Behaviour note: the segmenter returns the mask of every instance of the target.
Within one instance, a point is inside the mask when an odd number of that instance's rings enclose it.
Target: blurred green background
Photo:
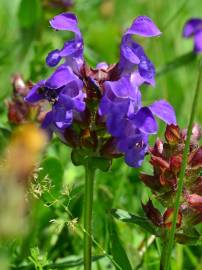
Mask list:
[[[182,27],[188,18],[202,16],[202,4],[201,0],[172,1],[168,0],[75,0],[74,5],[70,10],[77,15],[80,28],[84,38],[85,46],[85,56],[88,63],[95,67],[97,62],[104,61],[111,63],[117,62],[119,58],[119,46],[123,32],[131,23],[134,18],[139,15],[147,15],[155,22],[162,32],[161,37],[140,39],[144,49],[159,71],[167,63],[182,55],[192,51],[194,41],[182,39]],[[70,151],[55,138],[50,144],[43,158],[40,166],[42,170],[37,177],[43,183],[46,174],[54,184],[53,190],[54,198],[45,190],[43,199],[34,200],[33,206],[29,212],[29,232],[24,237],[20,236],[15,239],[6,240],[6,249],[3,241],[1,247],[2,258],[10,258],[10,262],[16,265],[29,262],[39,260],[39,265],[44,261],[54,262],[58,258],[67,257],[71,255],[82,256],[82,236],[68,229],[72,219],[62,206],[68,205],[74,217],[81,217],[82,205],[82,190],[84,173],[82,168],[72,166],[70,159]],[[25,80],[38,81],[49,75],[53,71],[45,65],[45,57],[50,50],[63,47],[63,43],[71,34],[63,32],[56,32],[51,29],[48,22],[53,16],[68,9],[51,7],[48,0],[0,0],[0,127],[12,129],[9,125],[7,119],[7,110],[5,106],[5,100],[9,99],[12,92],[11,76],[15,73],[21,73]],[[138,171],[127,167],[120,158],[115,161],[109,173],[98,173],[96,181],[96,192],[94,210],[94,232],[95,238],[104,250],[108,251],[109,235],[107,227],[107,213],[111,207],[120,208],[136,213],[142,213],[141,200],[146,201],[150,193],[138,180]],[[149,87],[142,89],[144,103],[148,104],[158,99],[167,99],[175,108],[178,122],[181,127],[187,127],[192,103],[193,95],[197,79],[199,58],[184,66],[157,77],[155,88]],[[118,223],[119,234],[134,269],[159,269],[159,247],[156,241],[147,248],[143,256],[140,255],[139,246],[148,236],[139,227]],[[172,269],[201,269],[202,259],[201,247],[184,247],[178,245],[173,256]],[[109,259],[105,258],[94,264],[94,269],[115,269]],[[61,196],[60,189],[64,183],[72,187],[68,196]],[[201,95],[197,109],[196,122],[202,123]],[[7,139],[5,133],[1,130],[0,138],[1,151]],[[149,172],[151,169],[146,160],[141,170]],[[101,254],[102,250],[94,243],[94,254]],[[163,134],[166,125],[160,124],[159,137]],[[43,269],[36,265],[34,269]],[[83,269],[77,265],[77,269]]]

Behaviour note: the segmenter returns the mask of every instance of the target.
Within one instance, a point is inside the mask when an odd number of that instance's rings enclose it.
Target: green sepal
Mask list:
[[[92,157],[88,159],[90,160],[89,161],[92,166],[96,169],[98,169],[104,172],[110,171],[109,170],[111,166],[112,161],[109,159],[108,159],[101,157]]]
[[[98,169],[104,172],[108,171],[110,169],[111,165],[111,160],[103,157],[93,156],[92,155],[89,151],[88,149],[73,149],[71,154],[71,158],[72,162],[75,166],[79,166],[81,165],[85,166],[88,162],[88,166],[90,166],[95,169]]]

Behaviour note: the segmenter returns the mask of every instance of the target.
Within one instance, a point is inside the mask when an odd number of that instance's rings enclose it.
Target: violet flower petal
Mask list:
[[[66,108],[64,104],[58,103],[53,106],[53,120],[56,125],[59,129],[63,129],[68,127],[72,124],[73,118],[72,110],[66,110]]]
[[[155,83],[154,76],[155,78],[155,69],[153,64],[146,55],[143,48],[138,44],[134,41],[132,39],[130,35],[123,37],[121,45],[119,68],[120,69],[122,73],[132,73],[138,66],[138,70],[141,77],[143,77],[142,83],[143,82],[145,82],[149,84],[154,85]]]
[[[155,102],[151,105],[149,107],[153,114],[155,115],[169,125],[172,124],[176,124],[176,117],[175,112],[173,108],[169,103],[164,100],[160,100]]]
[[[201,31],[197,32],[194,37],[194,51],[197,53],[202,52],[202,28]]]
[[[43,88],[45,84],[45,80],[42,80],[40,81],[31,88],[31,90],[30,90],[25,98],[25,101],[30,103],[34,103],[39,101],[45,98],[44,94],[39,92],[41,88]]]
[[[81,33],[78,27],[78,23],[77,18],[73,13],[62,13],[58,15],[56,15],[52,20],[51,18],[50,23],[51,27],[55,29],[56,30],[64,30],[73,32],[79,37],[81,37]]]
[[[129,166],[137,168],[140,167],[144,159],[144,157],[147,151],[148,145],[148,135],[145,134],[138,131],[137,130],[137,134],[133,134],[135,135],[132,137],[127,138],[127,137],[119,139],[117,146],[120,151],[125,153],[125,160],[126,162]]]
[[[110,134],[115,137],[119,137],[124,135],[124,132],[127,119],[125,118],[118,117],[120,116],[116,114],[110,114],[107,119],[106,123],[107,129]]]
[[[51,75],[47,81],[46,80],[45,86],[52,89],[57,89],[66,85],[72,81],[80,81],[80,80],[72,71],[69,67],[62,65]]]
[[[57,49],[52,51],[51,51],[46,58],[46,61],[49,66],[52,67],[56,66],[60,61],[62,58],[60,55],[60,51]]]
[[[197,33],[201,31],[202,29],[202,19],[200,18],[193,18],[189,20],[188,20],[185,25],[183,31],[183,37],[188,38],[195,35]]]
[[[162,33],[160,31],[154,23],[149,17],[145,16],[138,16],[133,22],[129,29],[126,31],[125,35],[138,35],[146,37],[151,37],[158,36]]]
[[[117,81],[106,81],[104,84],[105,91],[112,91],[113,93],[117,98],[126,99],[130,98],[132,100],[137,100],[137,97],[139,89],[131,84],[129,76],[123,76]]]
[[[140,149],[142,150],[136,149],[131,149],[133,150],[129,150],[125,155],[125,160],[126,164],[134,168],[139,168],[142,164],[143,163],[146,152],[146,149]]]
[[[157,132],[158,128],[157,122],[156,121],[151,111],[148,107],[143,107],[133,116],[132,120],[135,126],[141,131],[145,133],[151,134],[155,134]]]

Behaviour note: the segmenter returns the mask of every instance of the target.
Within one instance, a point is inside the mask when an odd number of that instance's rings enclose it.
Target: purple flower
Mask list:
[[[63,58],[64,61],[53,73],[48,79],[39,81],[30,91],[26,98],[27,101],[32,103],[44,99],[48,100],[51,104],[51,110],[47,113],[42,125],[49,133],[56,132],[62,140],[68,144],[72,133],[75,138],[80,138],[75,140],[74,145],[80,148],[88,146],[94,148],[94,153],[102,155],[101,150],[106,141],[112,139],[117,145],[117,153],[120,152],[125,156],[125,160],[128,165],[134,167],[140,167],[148,148],[148,139],[151,134],[156,134],[158,127],[155,117],[156,116],[168,124],[176,123],[175,113],[171,105],[163,100],[157,101],[149,106],[143,106],[140,89],[141,85],[145,83],[151,85],[155,85],[155,70],[154,66],[145,53],[143,48],[132,39],[132,35],[137,35],[145,37],[151,37],[161,35],[160,31],[148,17],[142,16],[136,18],[129,29],[124,33],[120,47],[120,59],[118,64],[110,65],[104,62],[98,63],[95,68],[91,68],[85,63],[83,55],[83,39],[79,29],[76,16],[71,13],[63,13],[54,17],[50,22],[53,29],[58,30],[70,31],[74,33],[74,38],[66,42],[62,49],[56,49],[49,53],[46,60],[47,64],[52,67],[57,66]],[[89,136],[92,136],[92,143],[89,142]]]
[[[183,31],[183,35],[186,39],[187,38],[193,37],[194,39],[194,52],[198,53],[201,52],[202,52],[202,19],[200,18],[193,18],[189,20],[188,20],[185,25]]]
[[[139,166],[143,160],[147,147],[148,135],[157,133],[158,126],[154,116],[157,116],[168,124],[176,123],[175,113],[171,105],[163,100],[157,101],[147,107],[142,107],[141,102],[141,94],[138,85],[136,87],[129,76],[123,76],[120,80],[112,82],[107,81],[104,85],[105,92],[103,98],[101,99],[99,111],[100,115],[105,117],[107,130],[112,136],[117,137],[119,150],[125,153],[126,164],[135,167]]]
[[[162,33],[160,31],[152,21],[151,19],[145,16],[138,16],[133,22],[131,26],[124,34],[121,42],[120,53],[120,59],[119,66],[120,72],[125,73],[132,73],[137,66],[139,74],[142,78],[143,82],[153,85],[155,84],[154,78],[155,76],[155,69],[153,64],[148,58],[145,53],[143,48],[137,43],[132,39],[132,35],[137,35],[145,37],[151,37],[158,36]]]
[[[71,13],[62,13],[62,14],[55,16],[50,22],[51,27],[56,30],[64,30],[73,32],[75,36],[72,40],[65,42],[65,43],[62,49],[56,49],[49,53],[46,59],[46,63],[50,66],[53,67],[57,65],[63,57],[65,60],[65,64],[70,66],[74,69],[73,70],[78,72],[78,70],[81,66],[83,63],[83,39],[80,31],[78,27],[78,24],[77,19],[75,15]]]
[[[51,121],[55,124],[57,128],[63,129],[70,126],[72,124],[73,116],[73,111],[75,110],[81,112],[85,110],[85,106],[84,99],[85,95],[82,90],[83,86],[83,82],[74,74],[70,67],[62,65],[46,80],[39,81],[31,90],[28,94],[25,99],[28,102],[33,103],[45,99],[52,103]],[[50,123],[50,113],[45,117],[47,117]],[[45,118],[44,122],[48,121]]]
[[[142,133],[137,129],[136,133],[135,133],[130,137],[124,138],[124,137],[119,139],[118,144],[118,149],[124,153],[125,153],[125,161],[129,166],[137,168],[140,167],[143,161],[148,148],[148,135]]]

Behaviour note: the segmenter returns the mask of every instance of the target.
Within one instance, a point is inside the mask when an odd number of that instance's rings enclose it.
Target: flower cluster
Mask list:
[[[63,63],[59,65],[50,77],[37,83],[31,90],[25,100],[32,103],[44,99],[48,100],[52,105],[52,109],[47,114],[42,126],[51,132],[56,132],[64,142],[74,147],[80,148],[85,147],[92,147],[97,155],[103,155],[110,157],[124,154],[127,165],[138,168],[141,164],[148,149],[148,136],[156,133],[158,128],[157,123],[154,116],[157,116],[168,124],[176,124],[175,114],[172,106],[163,100],[157,101],[147,107],[142,105],[140,87],[142,84],[155,85],[155,70],[154,66],[145,53],[144,50],[132,37],[134,35],[145,37],[152,37],[161,35],[159,30],[149,17],[143,16],[137,17],[133,22],[131,26],[123,35],[120,47],[120,59],[118,63],[110,65],[104,62],[100,63],[94,68],[89,67],[84,60],[83,51],[83,38],[79,29],[76,16],[71,13],[63,13],[54,17],[50,22],[51,27],[56,30],[64,30],[74,32],[74,37],[72,40],[65,42],[64,46],[49,53],[46,60],[47,64],[51,67],[56,67],[63,59]]]
[[[202,19],[200,18],[191,18],[191,19],[187,21],[184,27],[183,31],[183,35],[186,39],[187,38],[193,37],[194,39],[194,51],[195,53],[199,53],[202,52]]]
[[[166,208],[164,214],[162,215],[159,210],[155,208],[150,199],[148,202],[143,208],[148,218],[157,226],[163,228],[164,227],[170,228],[172,224],[172,218],[174,210],[173,208],[180,170],[182,162],[182,156],[185,145],[186,136],[187,130],[180,130],[178,126],[172,125],[167,126],[167,128],[165,133],[166,143],[159,139],[157,139],[154,147],[150,149],[151,158],[150,162],[153,167],[153,175],[141,174],[141,179],[152,191],[157,200]],[[192,134],[185,176],[183,190],[180,207],[178,214],[177,225],[178,231],[185,232],[187,227],[191,228],[202,221],[202,178],[200,174],[202,167],[202,146],[199,146],[199,141],[201,137],[201,128],[197,125],[193,125]],[[186,241],[186,239],[181,237],[177,240],[180,242]]]

